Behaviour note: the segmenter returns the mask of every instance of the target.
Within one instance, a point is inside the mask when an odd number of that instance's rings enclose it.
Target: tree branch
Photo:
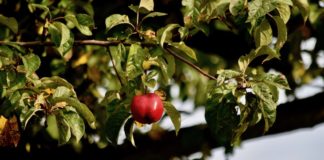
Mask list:
[[[186,59],[182,57],[176,53],[167,46],[165,49],[169,52],[168,53],[172,55],[176,58],[185,63],[196,70],[203,75],[213,80],[217,80],[217,78],[213,76],[210,75],[197,66]]]

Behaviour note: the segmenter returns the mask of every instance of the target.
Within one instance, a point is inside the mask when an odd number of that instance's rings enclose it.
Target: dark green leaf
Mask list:
[[[70,31],[66,25],[60,22],[54,22],[49,24],[48,30],[51,35],[51,39],[53,42],[57,47],[61,46],[67,42],[70,38]]]
[[[21,57],[24,64],[24,66],[26,70],[26,76],[30,76],[32,74],[40,67],[41,61],[39,57],[36,55],[31,53]]]
[[[118,138],[120,130],[125,121],[130,115],[131,114],[124,110],[119,110],[119,111],[112,113],[107,120],[105,126],[105,131],[107,139],[111,142],[111,143],[116,145],[117,143]]]
[[[170,118],[173,124],[175,129],[176,135],[178,135],[178,133],[181,127],[181,116],[179,111],[175,108],[171,102],[163,102],[164,108],[166,111],[166,112]]]
[[[34,107],[32,107],[25,113],[21,113],[20,116],[20,120],[24,129],[26,128],[29,121],[36,113],[38,111],[42,111],[42,109]]]
[[[16,34],[17,34],[18,30],[18,24],[17,20],[13,17],[6,17],[2,15],[0,15],[0,24],[1,24],[7,27],[13,32]]]
[[[60,54],[60,55],[64,57],[66,54],[67,53],[72,49],[74,42],[74,37],[71,31],[70,33],[70,37],[67,42],[57,48],[57,49]]]
[[[134,125],[135,127],[134,123],[135,125],[134,121],[135,122],[133,118],[131,118],[133,117],[129,118],[126,122],[124,126],[124,130],[126,137],[131,143],[135,148],[136,146],[133,133],[134,131]]]
[[[230,145],[232,140],[233,134],[233,132],[237,127],[240,121],[240,117],[237,113],[235,106],[237,106],[234,95],[228,94],[219,102],[221,103],[214,103],[215,100],[214,97],[210,97],[209,102],[206,108],[205,114],[205,118],[208,126],[212,133],[214,138],[221,144],[224,145]]]

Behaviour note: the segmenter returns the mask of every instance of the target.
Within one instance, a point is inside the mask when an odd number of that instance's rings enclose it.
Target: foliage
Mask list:
[[[154,19],[161,19],[169,17],[169,13],[155,11],[156,6],[153,0],[141,0],[139,4],[129,4],[129,10],[124,13],[112,13],[102,22],[95,21],[96,12],[90,1],[77,1],[72,3],[64,0],[58,2],[29,0],[25,1],[9,2],[19,4],[22,9],[28,10],[28,21],[33,23],[25,28],[22,17],[8,16],[0,12],[0,81],[2,85],[0,89],[1,98],[0,115],[10,118],[14,116],[18,117],[20,128],[29,132],[42,129],[61,145],[74,141],[78,142],[83,139],[90,139],[92,135],[100,136],[98,145],[117,145],[121,128],[123,128],[127,139],[135,146],[136,138],[133,134],[141,125],[134,121],[130,114],[130,102],[134,94],[158,91],[163,99],[166,113],[171,119],[177,135],[181,130],[181,114],[173,105],[169,90],[172,85],[180,85],[180,98],[195,97],[195,104],[206,107],[205,118],[213,136],[230,151],[232,147],[240,143],[240,139],[248,127],[262,122],[265,134],[275,122],[279,89],[291,90],[286,77],[293,81],[288,75],[266,71],[263,67],[267,62],[280,58],[282,49],[289,38],[287,31],[287,23],[298,14],[296,7],[300,11],[303,21],[307,22],[308,17],[313,26],[323,14],[318,13],[306,0],[197,0],[181,0],[182,22],[170,22],[153,24]],[[201,32],[207,36],[214,30],[221,30],[225,28],[229,33],[247,33],[249,40],[253,44],[248,53],[241,53],[236,64],[223,67],[219,63],[207,66],[203,63],[204,56],[199,49],[194,48],[187,42]],[[299,78],[294,57],[289,58],[296,68],[294,79]],[[211,28],[212,23],[223,24],[221,28]],[[199,68],[198,63],[208,69],[210,74]],[[7,6],[7,1],[0,1],[0,5]],[[45,119],[45,125],[35,125]],[[211,64],[214,57],[204,61]],[[104,89],[104,96],[98,91]],[[216,73],[217,77],[209,76]],[[31,27],[33,32],[29,33]]]

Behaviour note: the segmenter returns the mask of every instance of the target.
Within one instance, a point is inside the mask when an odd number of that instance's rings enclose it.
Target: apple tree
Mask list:
[[[67,0],[0,0],[0,147],[15,148],[26,154],[46,150],[46,148],[64,149],[85,152],[87,147],[106,150],[107,154],[127,159],[140,154],[147,154],[147,159],[166,158],[185,155],[200,151],[207,155],[212,147],[224,146],[228,154],[245,139],[313,125],[323,121],[323,115],[304,124],[302,115],[315,114],[324,107],[312,107],[315,111],[299,114],[287,107],[287,111],[278,107],[279,91],[294,98],[292,103],[300,105],[310,101],[296,99],[295,90],[317,78],[323,79],[323,39],[324,2],[303,0],[183,0],[179,1],[161,0],[117,1]],[[189,115],[193,112],[185,112],[181,106],[175,106],[174,100],[192,100],[195,109],[204,108],[206,124],[190,127],[181,127],[181,115]],[[317,39],[314,49],[302,51],[301,42],[311,38]],[[173,130],[169,131],[160,127],[160,122],[169,119],[173,123]],[[303,60],[302,54],[311,56],[311,63],[307,67]],[[150,148],[160,148],[161,154],[144,152]],[[127,141],[117,143],[121,134],[125,134]],[[297,120],[287,119],[285,124],[283,118],[290,115]],[[314,98],[311,102],[315,104],[318,100]],[[149,129],[143,132],[143,127]]]

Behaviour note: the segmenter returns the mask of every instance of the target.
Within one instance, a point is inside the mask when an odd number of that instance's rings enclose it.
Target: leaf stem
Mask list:
[[[167,45],[165,49],[169,52],[168,53],[172,55],[176,58],[185,63],[196,70],[203,75],[213,80],[217,80],[217,78],[211,75],[210,75],[194,64],[186,59],[182,57],[176,53],[171,49],[170,49]]]

